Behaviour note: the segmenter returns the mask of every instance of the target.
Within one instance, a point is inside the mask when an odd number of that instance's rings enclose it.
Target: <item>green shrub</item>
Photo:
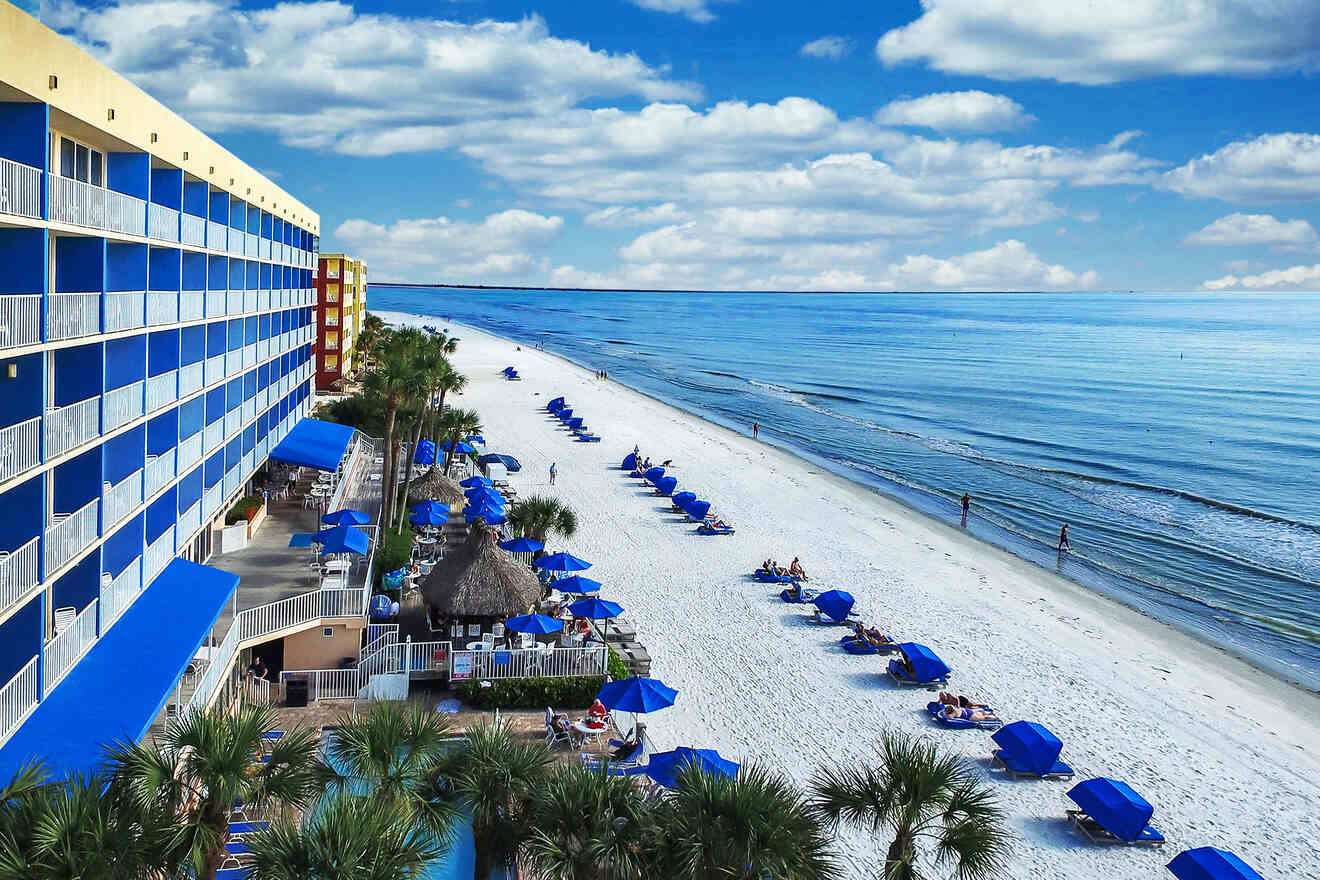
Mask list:
[[[542,708],[548,706],[567,709],[585,709],[590,706],[605,680],[598,675],[585,677],[502,679],[488,680],[488,686],[483,687],[483,680],[475,679],[454,683],[453,689],[457,697],[465,704],[484,710],[496,708],[509,709]]]
[[[613,680],[622,680],[631,676],[624,661],[612,646],[607,646],[608,650],[607,671]]]
[[[377,548],[374,563],[376,584],[379,588],[383,575],[407,565],[410,559],[412,547],[412,531],[406,528],[401,534],[388,530],[384,531]]]
[[[238,498],[226,514],[225,521],[227,526],[233,525],[240,522],[249,521],[261,507],[263,502],[261,497],[248,495]]]

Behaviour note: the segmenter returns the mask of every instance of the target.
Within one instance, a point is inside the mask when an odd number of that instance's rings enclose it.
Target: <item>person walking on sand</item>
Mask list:
[[[753,437],[754,440],[758,438],[759,430],[759,423],[754,423],[752,427]]]
[[[961,525],[966,526],[970,505],[970,495],[965,492],[961,498],[960,502],[961,510]]]
[[[1068,525],[1066,522],[1062,527],[1059,535],[1058,544],[1058,552],[1060,553],[1072,550],[1068,537]]]
[[[552,462],[552,463],[549,469],[549,484],[553,486],[556,480],[557,470],[556,463]]]

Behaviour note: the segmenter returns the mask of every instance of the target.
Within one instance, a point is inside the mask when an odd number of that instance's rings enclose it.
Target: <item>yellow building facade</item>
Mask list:
[[[338,382],[352,377],[360,365],[355,356],[356,343],[366,315],[367,266],[365,261],[341,254],[322,254],[319,261],[316,282],[321,333],[318,343],[317,362],[317,388],[328,391]]]

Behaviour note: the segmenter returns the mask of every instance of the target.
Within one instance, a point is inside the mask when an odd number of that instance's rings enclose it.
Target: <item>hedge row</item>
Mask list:
[[[580,677],[552,678],[546,677],[517,679],[471,680],[454,683],[453,689],[457,697],[465,704],[484,710],[496,708],[509,709],[542,708],[548,706],[558,709],[585,709],[590,706],[605,680],[601,675]]]

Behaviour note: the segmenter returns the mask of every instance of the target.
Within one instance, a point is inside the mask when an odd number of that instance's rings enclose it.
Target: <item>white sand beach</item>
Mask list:
[[[545,352],[529,350],[470,328],[453,328],[462,340],[454,362],[470,381],[458,403],[481,413],[490,451],[511,453],[524,465],[512,479],[520,494],[551,493],[572,506],[579,515],[579,533],[560,547],[595,563],[587,575],[605,583],[601,596],[621,603],[653,658],[652,674],[680,691],[676,706],[646,719],[657,746],[711,746],[734,760],[763,762],[805,783],[818,760],[869,762],[882,729],[917,732],[974,761],[1000,796],[1018,840],[1007,876],[1022,878],[1152,878],[1169,876],[1162,865],[1181,849],[1211,844],[1234,850],[1266,877],[1320,877],[1320,701],[1224,653],[926,517],[806,462],[624,388]],[[1169,838],[1162,850],[1091,845],[1065,825],[1067,781],[1009,781],[989,767],[990,734],[937,728],[923,712],[932,692],[897,688],[883,675],[884,657],[847,655],[835,645],[843,629],[808,624],[804,608],[779,602],[776,587],[751,581],[751,571],[769,555],[785,564],[799,555],[817,590],[836,586],[854,593],[861,616],[895,638],[929,644],[952,668],[951,689],[993,704],[1006,720],[1038,720],[1059,735],[1079,779],[1103,775],[1127,781],[1156,807],[1152,824]],[[655,461],[673,459],[678,484],[716,502],[712,510],[738,527],[733,537],[703,537],[617,466],[636,443]],[[846,831],[840,848],[851,877],[875,877],[887,842]],[[544,404],[562,394],[604,442],[580,444],[545,415]],[[388,321],[448,326],[439,321],[382,313]],[[497,372],[511,363],[524,379],[508,383]],[[550,463],[558,465],[557,486],[547,486]]]

